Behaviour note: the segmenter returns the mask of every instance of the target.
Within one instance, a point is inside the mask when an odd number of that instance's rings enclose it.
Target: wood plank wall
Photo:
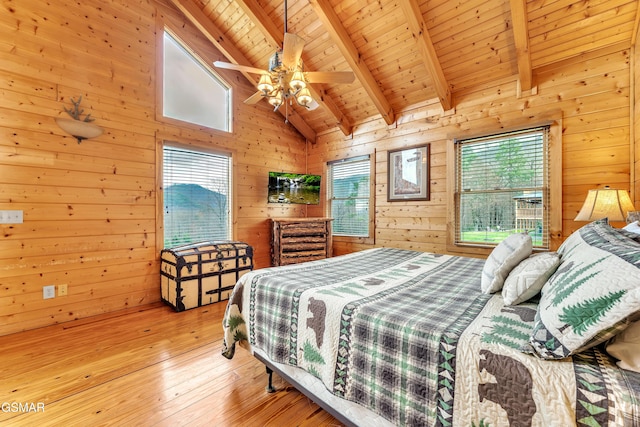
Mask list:
[[[443,253],[447,253],[447,202],[447,166],[445,160],[447,144],[451,144],[452,138],[468,132],[498,132],[528,119],[532,120],[556,110],[563,122],[562,143],[562,234],[564,238],[585,223],[573,222],[589,189],[608,185],[629,190],[630,184],[630,51],[622,46],[613,46],[597,52],[537,69],[534,76],[537,93],[529,91],[518,98],[516,80],[497,81],[492,85],[454,92],[455,111],[444,113],[436,102],[418,105],[397,114],[397,125],[388,126],[381,120],[373,120],[355,127],[353,136],[345,137],[338,131],[320,135],[317,143],[309,146],[309,173],[319,173],[325,170],[327,161],[375,152],[376,160],[375,243],[358,243],[347,240],[334,239],[334,255],[375,246],[392,246]],[[387,150],[431,143],[431,200],[423,202],[387,202]],[[309,210],[309,215],[324,215],[321,208]]]
[[[633,95],[631,101],[632,128],[633,142],[631,149],[631,180],[633,184],[631,196],[633,202],[636,209],[640,211],[640,49],[635,45],[631,49],[632,55],[631,67],[632,83],[632,88],[631,92]]]
[[[270,237],[268,217],[306,216],[304,207],[271,206],[266,203],[268,171],[305,172],[306,147],[303,139],[267,106],[245,107],[242,101],[254,91],[240,74],[232,72],[221,73],[234,87],[234,132],[230,134],[163,122],[156,118],[156,65],[160,52],[156,46],[156,22],[167,23],[208,62],[224,58],[165,1],[147,0],[60,2],[8,0],[3,3],[0,21],[0,209],[23,210],[24,224],[0,225],[0,335],[160,301],[158,251],[163,237],[156,231],[161,223],[156,220],[156,203],[158,194],[156,161],[162,139],[229,151],[233,154],[235,173],[235,238],[255,247],[255,265],[261,268],[270,264]],[[105,131],[102,136],[80,143],[57,127],[54,118],[66,116],[62,108],[81,95],[83,107]],[[68,284],[68,296],[42,300],[42,287],[52,285]]]

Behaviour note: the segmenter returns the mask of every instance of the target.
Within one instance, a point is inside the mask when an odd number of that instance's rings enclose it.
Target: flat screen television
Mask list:
[[[319,204],[321,175],[278,172],[269,172],[268,199],[268,203],[293,204]]]

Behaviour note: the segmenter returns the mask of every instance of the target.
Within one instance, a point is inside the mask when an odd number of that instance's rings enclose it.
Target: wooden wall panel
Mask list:
[[[609,47],[598,52],[536,70],[537,95],[517,97],[515,80],[501,80],[493,84],[455,92],[456,111],[444,113],[435,102],[421,104],[397,114],[397,125],[387,126],[379,119],[356,125],[353,136],[345,137],[337,131],[320,135],[317,143],[309,146],[309,172],[323,172],[327,161],[356,155],[361,152],[376,151],[375,243],[371,245],[335,239],[334,254],[346,253],[373,246],[391,246],[447,253],[447,204],[451,195],[447,193],[447,179],[446,148],[453,138],[462,134],[496,132],[553,111],[562,118],[562,156],[563,160],[562,211],[562,233],[563,239],[583,224],[573,221],[589,189],[609,185],[629,190],[630,180],[629,138],[631,122],[629,110],[630,96],[629,49]],[[387,150],[421,144],[431,143],[431,200],[423,202],[386,202]],[[316,209],[322,214],[323,207]]]
[[[157,219],[158,171],[156,164],[159,142],[165,139],[232,152],[235,170],[235,237],[254,246],[256,267],[270,265],[270,236],[268,217],[306,216],[305,207],[267,205],[267,174],[270,170],[305,172],[306,144],[298,134],[264,103],[249,108],[241,102],[255,91],[238,72],[220,72],[234,88],[234,132],[229,134],[157,119],[156,26],[159,21],[178,28],[179,34],[208,63],[223,56],[166,1],[129,0],[72,2],[49,2],[37,0],[26,2],[9,1],[0,18],[0,209],[23,210],[24,224],[0,224],[0,335],[160,301],[158,250],[162,240]],[[57,126],[53,118],[66,116],[63,108],[82,95],[82,106],[105,131],[102,136],[79,143]],[[46,300],[42,299],[42,286],[68,284],[68,295]]]
[[[632,133],[633,138],[630,142],[630,166],[632,173],[631,179],[632,185],[632,191],[631,198],[636,209],[640,210],[640,51],[636,45],[631,49],[632,55],[631,59],[632,91],[633,96],[630,109],[632,117]]]

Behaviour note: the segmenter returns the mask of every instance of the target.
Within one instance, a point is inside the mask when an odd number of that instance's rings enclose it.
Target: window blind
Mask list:
[[[347,159],[329,163],[330,197],[330,214],[333,219],[332,229],[334,235],[364,237],[369,237],[370,181],[370,156],[362,156],[355,158]]]
[[[230,214],[231,198],[230,185],[231,167],[230,156],[189,150],[168,146],[164,146],[163,153],[164,246],[171,247],[208,240],[231,240],[231,218]]]
[[[467,244],[495,245],[511,233],[524,232],[531,234],[534,247],[549,248],[549,127],[545,126],[495,135],[456,141],[456,244]]]

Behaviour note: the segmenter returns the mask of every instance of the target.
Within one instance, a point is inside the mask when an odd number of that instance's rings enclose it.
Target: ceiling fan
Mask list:
[[[284,0],[284,36],[283,47],[275,52],[270,58],[268,70],[220,61],[216,61],[212,64],[217,67],[261,75],[257,87],[258,91],[243,102],[250,104],[254,104],[265,98],[276,110],[285,102],[295,100],[297,104],[308,109],[316,109],[318,104],[312,99],[307,83],[352,83],[355,75],[351,72],[305,72],[301,58],[305,42],[301,37],[287,31],[287,0]]]

